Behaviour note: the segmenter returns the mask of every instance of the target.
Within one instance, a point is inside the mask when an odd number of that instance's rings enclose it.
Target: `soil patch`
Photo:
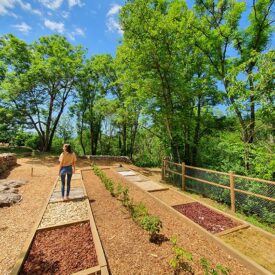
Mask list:
[[[251,258],[273,273],[275,274],[275,238],[261,233],[253,228],[248,228],[222,236],[221,237],[224,241]]]
[[[183,204],[193,202],[193,200],[184,196],[181,195],[174,191],[170,190],[165,190],[167,191],[158,191],[153,193],[153,197],[154,196],[158,198],[167,204],[173,206],[171,205]]]
[[[173,208],[201,226],[211,233],[217,233],[237,226],[241,224],[237,222],[236,222],[225,216],[212,210],[205,206],[197,202],[192,202],[190,203],[178,205],[173,206]]]
[[[68,274],[92,267],[98,264],[95,248],[89,223],[82,223],[48,230],[38,231],[35,238],[26,261],[20,274]]]

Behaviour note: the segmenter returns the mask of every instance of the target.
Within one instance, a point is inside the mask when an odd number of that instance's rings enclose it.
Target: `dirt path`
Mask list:
[[[120,202],[110,196],[93,172],[83,172],[84,178],[84,182],[88,191],[88,195],[94,200],[91,204],[100,236],[108,259],[112,274],[172,274],[172,271],[168,264],[168,260],[173,257],[172,249],[169,242],[165,242],[160,246],[148,243],[148,235],[135,225],[125,211]],[[179,245],[192,252],[194,260],[192,266],[196,274],[204,274],[200,267],[199,262],[202,257],[206,257],[215,265],[220,263],[227,267],[231,270],[231,274],[251,274],[248,270],[237,261],[210,241],[205,240],[201,234],[187,225],[184,221],[175,217],[174,213],[143,191],[138,188],[113,171],[108,170],[104,170],[108,177],[112,178],[115,182],[120,182],[129,188],[130,197],[134,198],[134,202],[143,201],[151,214],[159,216],[163,223],[163,229],[161,233],[168,237],[176,236],[178,240]]]
[[[0,275],[8,274],[12,268],[35,222],[45,202],[45,200],[48,196],[58,173],[58,166],[50,163],[46,165],[39,163],[30,161],[30,159],[24,158],[17,161],[18,165],[9,174],[7,178],[10,179],[16,179],[29,180],[28,184],[19,188],[19,192],[23,197],[22,201],[18,204],[8,207],[0,208]],[[34,167],[34,176],[31,178],[31,168]]]
[[[58,158],[51,158],[37,159],[33,160],[29,158],[22,158],[17,160],[18,165],[9,172],[8,171],[6,179],[13,179],[28,180],[28,184],[19,188],[19,193],[24,197],[20,203],[8,207],[0,208],[0,274],[3,275],[9,274],[18,257],[23,246],[46,201],[50,193],[52,187],[58,175]],[[78,168],[82,168],[88,165],[86,161],[78,161]],[[31,168],[33,168],[33,177],[31,177]]]

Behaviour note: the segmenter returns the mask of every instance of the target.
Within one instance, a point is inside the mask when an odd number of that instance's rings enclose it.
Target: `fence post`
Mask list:
[[[229,171],[230,185],[230,191],[231,205],[231,209],[234,213],[236,211],[235,200],[235,186],[234,173],[231,171]]]
[[[165,163],[163,158],[162,163],[162,174],[161,179],[164,180],[165,176]]]
[[[182,162],[182,190],[185,191],[185,162]]]

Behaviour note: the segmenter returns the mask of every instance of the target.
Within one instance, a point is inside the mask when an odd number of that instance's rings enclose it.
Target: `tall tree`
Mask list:
[[[41,150],[46,151],[50,150],[55,132],[60,118],[69,99],[74,94],[74,88],[78,78],[78,72],[82,65],[83,55],[83,49],[79,46],[73,46],[62,36],[56,35],[41,37],[38,41],[28,45],[24,42],[11,35],[6,35],[0,39],[0,58],[9,65],[10,70],[6,72],[5,79],[1,85],[1,95],[5,101],[18,110],[26,118],[28,127],[35,130],[39,135],[41,142]]]
[[[254,53],[261,53],[267,49],[269,40],[272,33],[271,22],[271,10],[274,0],[270,1],[264,0],[252,0],[252,6],[249,17],[250,24],[244,31],[240,26],[240,19],[245,9],[245,5],[246,1],[210,0],[197,0],[194,9],[194,17],[189,22],[190,31],[194,34],[192,42],[208,59],[214,74],[218,80],[222,82],[229,101],[239,121],[242,131],[243,141],[246,145],[245,160],[245,167],[249,169],[248,153],[249,144],[253,143],[255,132],[255,125],[256,121],[255,114],[255,108],[257,101],[255,97],[255,83],[250,76],[254,70],[257,70],[256,63],[252,59]],[[243,78],[247,74],[247,80],[244,86],[240,86],[239,79]],[[232,54],[232,49],[235,49],[235,54]],[[236,71],[236,67],[242,70]]]

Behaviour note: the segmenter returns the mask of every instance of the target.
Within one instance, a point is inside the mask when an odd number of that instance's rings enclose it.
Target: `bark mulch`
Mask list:
[[[20,274],[63,274],[61,275],[69,274],[98,265],[96,252],[89,223],[80,223],[73,225],[39,231],[36,235],[26,261]]]
[[[204,228],[208,231],[212,233],[217,233],[237,226],[241,224],[240,223],[236,222],[229,218],[197,202],[192,202],[190,203],[177,205],[173,206],[173,208]]]
[[[150,275],[173,274],[173,271],[167,262],[174,256],[171,245],[169,241],[164,242],[160,245],[150,243],[148,234],[134,223],[126,210],[117,199],[112,197],[92,171],[83,171],[84,182],[91,205],[99,233],[112,275],[130,274],[146,274]],[[114,181],[128,187],[130,197],[133,198],[135,203],[143,201],[151,214],[159,216],[163,224],[162,234],[168,238],[176,236],[179,245],[193,254],[193,258],[192,267],[195,274],[204,274],[199,262],[202,257],[205,257],[215,266],[219,263],[231,270],[230,274],[247,275],[252,273],[235,259],[212,242],[205,239],[203,235],[194,228],[192,228],[182,219],[176,218],[174,212],[160,203],[146,192],[140,189],[114,171],[108,170],[104,170],[108,177]]]

